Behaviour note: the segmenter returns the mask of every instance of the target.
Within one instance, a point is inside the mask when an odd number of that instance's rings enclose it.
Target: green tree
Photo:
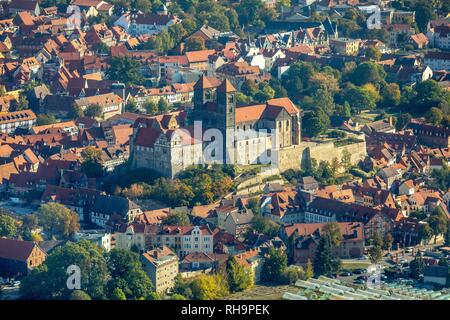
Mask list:
[[[168,111],[169,111],[169,105],[166,99],[162,98],[160,98],[158,104],[158,110],[160,113],[164,113]]]
[[[18,111],[25,110],[29,108],[29,102],[26,96],[21,94],[19,97],[19,99],[15,108],[17,112]]]
[[[253,80],[246,79],[243,83],[241,87],[241,92],[248,96],[253,97],[255,96],[258,91],[258,87]]]
[[[75,103],[73,103],[70,108],[68,112],[68,117],[74,119],[78,119],[76,118],[82,117],[84,116],[84,112],[80,106]]]
[[[135,0],[134,4],[134,8],[141,11],[145,13],[150,13],[152,9],[152,2],[148,0]]]
[[[413,260],[411,261],[410,266],[411,276],[415,279],[419,279],[421,275],[423,275],[425,268],[425,263],[422,257],[418,256],[420,257],[417,257]]]
[[[33,214],[26,214],[28,215],[24,215],[22,219],[22,228],[33,230],[37,228],[38,226],[38,220],[37,215]]]
[[[81,290],[75,290],[71,293],[70,298],[70,300],[91,300],[91,297],[85,292]]]
[[[253,285],[253,275],[251,269],[245,267],[239,264],[236,259],[233,257],[227,261],[227,273],[228,285],[230,292],[237,292],[245,290],[249,288]]]
[[[382,67],[372,62],[365,62],[358,65],[354,71],[350,75],[350,80],[354,85],[360,86],[369,83],[377,84],[384,80],[386,74]]]
[[[379,61],[381,57],[381,52],[377,47],[373,46],[368,46],[365,51],[365,56],[369,59],[375,61]]]
[[[280,227],[277,223],[267,218],[260,215],[255,215],[253,219],[252,220],[252,229],[259,233],[260,233],[270,236],[268,237],[273,237],[277,235]]]
[[[47,235],[51,236],[55,236],[59,238],[65,239],[73,237],[80,227],[78,221],[78,215],[63,205],[62,204],[49,202],[50,203],[42,204],[37,213],[39,224],[43,229]]]
[[[305,135],[312,137],[315,137],[325,132],[328,128],[330,124],[330,120],[328,115],[321,109],[319,108],[311,112],[305,113],[305,115],[302,119],[302,129]]]
[[[125,106],[125,111],[134,113],[138,113],[139,111],[138,105],[134,99],[129,99],[126,105]]]
[[[112,293],[110,299],[113,300],[127,300],[126,297],[126,296],[121,288],[115,288]]]
[[[437,207],[428,219],[428,223],[431,229],[433,236],[435,237],[434,240],[435,244],[437,242],[437,238],[438,236],[446,233],[448,220],[446,215],[442,210],[441,208]]]
[[[158,113],[158,105],[152,101],[147,101],[146,103],[145,101],[144,107],[146,111],[147,114],[152,115],[157,115]]]
[[[415,13],[415,17],[416,23],[420,31],[426,33],[428,30],[428,24],[429,22],[437,17],[432,3],[424,0],[416,2],[414,9]]]
[[[314,259],[313,268],[314,266],[314,274],[317,276],[324,275],[332,273],[339,271],[341,263],[339,258],[338,258],[331,245],[330,237],[321,237],[321,238],[317,247]]]
[[[114,292],[117,288],[121,289],[127,298],[131,300],[147,299],[151,297],[153,292],[153,286],[151,280],[144,271],[140,262],[138,254],[125,249],[114,249],[109,252],[107,259],[108,263],[108,268],[111,278],[108,282],[107,286],[108,288],[109,296],[114,296]]]
[[[177,294],[187,299],[191,299],[193,294],[189,284],[179,273],[175,278],[175,284],[173,290],[174,294]]]
[[[92,104],[94,105],[89,105],[84,112],[85,116],[92,118],[100,118],[103,114],[103,109],[100,105],[96,104]]]
[[[262,270],[262,280],[270,282],[280,282],[285,271],[287,267],[288,262],[288,258],[284,250],[271,247],[266,255]]]
[[[36,119],[36,124],[37,126],[48,125],[56,123],[57,120],[55,116],[51,114],[50,115],[46,114],[39,114]]]
[[[128,85],[138,85],[143,83],[143,78],[140,71],[140,66],[139,62],[127,56],[121,56],[117,57],[112,57],[110,61],[110,66],[106,73],[109,79],[118,81],[126,83]]]
[[[44,263],[44,264],[33,270],[30,275],[24,278],[21,283],[20,292],[23,299],[70,299],[73,292],[67,288],[67,282],[68,276],[67,271],[69,266],[74,265],[79,266],[81,273],[81,290],[85,292],[89,297],[96,300],[105,298],[105,286],[108,276],[106,262],[101,250],[98,246],[88,241],[83,240],[77,243],[69,242],[53,250]]]
[[[0,237],[12,238],[16,236],[17,235],[18,227],[18,222],[10,216],[4,213],[0,213]]]
[[[378,100],[379,96],[377,97],[373,90],[373,86],[366,87],[362,87],[350,85],[344,90],[344,100],[349,104],[352,109],[356,111],[360,111],[366,109],[374,109]]]
[[[199,37],[190,37],[192,38],[188,38],[185,43],[185,50],[188,51],[194,51],[205,50],[206,48],[204,39]]]
[[[287,267],[283,275],[286,280],[288,284],[295,284],[296,281],[300,279],[301,280],[305,280],[305,272],[302,267],[301,267],[293,265],[288,267]]]
[[[428,243],[433,235],[433,232],[430,227],[428,223],[421,223],[420,225],[419,223],[418,236],[418,240],[420,243],[425,242],[423,243]]]
[[[249,199],[248,204],[249,205],[247,205],[250,210],[252,210],[253,214],[256,215],[260,215],[261,213],[261,208],[259,203],[259,199],[260,198],[257,197]]]
[[[380,262],[383,256],[382,246],[383,242],[379,234],[376,234],[373,239],[373,242],[372,246],[369,250],[369,256],[372,263],[376,263]]]
[[[343,238],[341,233],[340,228],[337,222],[329,222],[323,227],[322,232],[322,237],[326,237],[329,238],[329,241],[333,249],[334,248],[338,248]]]
[[[84,173],[90,178],[98,178],[102,176],[103,172],[102,166],[100,162],[101,162],[101,151],[91,146],[84,149],[81,154],[82,159],[82,163],[80,169]]]
[[[260,28],[264,28],[265,22],[272,18],[275,14],[273,10],[267,9],[261,0],[244,0],[239,3],[236,11],[237,11],[239,18],[239,22],[244,26],[249,26],[251,25]]]
[[[209,275],[203,274],[194,279],[191,285],[193,298],[199,300],[213,300],[221,298],[228,294],[228,289],[226,281],[220,275],[216,274]]]
[[[307,280],[313,277],[314,273],[314,268],[312,263],[311,260],[308,259],[306,268],[305,273],[305,280]]]
[[[164,225],[183,226],[187,226],[191,225],[189,218],[189,217],[186,213],[182,212],[175,212],[171,213],[162,220],[162,224]]]
[[[392,247],[393,242],[393,238],[391,234],[389,233],[388,233],[384,236],[382,249],[388,251],[390,251]]]
[[[344,149],[341,156],[341,164],[346,171],[348,171],[351,167],[352,165],[351,160],[351,156],[352,156],[350,152],[346,149]]]
[[[425,115],[426,120],[431,123],[435,125],[440,125],[442,122],[444,118],[444,113],[439,109],[435,107],[432,107]]]
[[[390,83],[385,85],[382,90],[382,105],[386,107],[390,107],[397,106],[400,104],[401,94],[401,92],[398,84],[394,83]]]
[[[408,113],[402,113],[397,119],[396,125],[395,126],[397,131],[400,131],[404,129],[410,122],[412,118],[412,116]]]

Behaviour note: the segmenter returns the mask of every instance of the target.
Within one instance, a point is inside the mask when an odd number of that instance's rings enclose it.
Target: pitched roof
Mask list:
[[[137,209],[140,207],[132,201],[126,198],[117,196],[105,195],[99,195],[96,199],[92,211],[98,213],[104,213],[108,215],[118,214],[125,217],[129,210]]]
[[[20,261],[25,262],[30,256],[33,250],[37,245],[36,243],[28,241],[22,241],[3,238],[0,238],[0,258],[11,260]]]
[[[297,223],[299,224],[285,225],[283,228],[288,238],[295,232],[296,232],[298,236],[305,236],[310,235],[318,231],[320,232],[328,223]],[[338,224],[341,234],[345,240],[350,240],[354,241],[363,240],[363,227],[362,223],[358,222],[340,222],[336,224]]]
[[[195,82],[194,89],[206,89],[218,87],[221,83],[220,82],[217,78],[211,77],[207,77],[204,75],[202,75],[196,83]]]
[[[231,92],[235,92],[236,90],[235,88],[228,79],[225,79],[219,86],[217,89],[218,92],[222,92],[226,93]]]
[[[187,58],[189,63],[207,62],[209,56],[215,54],[215,50],[201,50],[197,51],[190,51],[185,53],[185,55]]]
[[[163,247],[150,250],[146,252],[142,255],[144,259],[156,266],[161,266],[168,263],[172,263],[174,261],[178,261],[178,258],[176,254],[169,247],[165,246],[163,246]]]

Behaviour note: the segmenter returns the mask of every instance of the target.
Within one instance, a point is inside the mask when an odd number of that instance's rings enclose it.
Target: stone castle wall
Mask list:
[[[362,160],[367,156],[365,139],[364,141],[350,144],[344,146],[336,147],[333,142],[319,143],[307,143],[303,142],[299,145],[279,150],[279,168],[281,173],[289,169],[297,170],[301,168],[306,170],[312,158],[317,160],[317,162],[324,161],[331,162],[333,158],[337,158],[340,162],[345,149],[351,154],[351,163],[355,164]]]

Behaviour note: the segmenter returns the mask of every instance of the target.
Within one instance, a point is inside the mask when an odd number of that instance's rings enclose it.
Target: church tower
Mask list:
[[[194,109],[200,111],[202,110],[205,103],[209,102],[214,101],[215,96],[214,93],[214,85],[210,82],[206,76],[202,75],[196,83],[195,82],[194,89]]]
[[[236,102],[236,90],[229,80],[226,79],[221,83],[217,89],[217,100],[218,128],[222,133],[224,137],[224,154],[225,156],[224,161],[229,164],[234,164],[236,159],[235,154],[235,136]]]

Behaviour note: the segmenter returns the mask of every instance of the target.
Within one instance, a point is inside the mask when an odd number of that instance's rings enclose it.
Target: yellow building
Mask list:
[[[165,246],[143,253],[142,258],[145,272],[147,273],[152,282],[156,292],[161,293],[165,293],[169,289],[173,288],[175,284],[175,278],[179,271],[179,260],[175,252],[166,246]]]
[[[354,56],[358,54],[360,47],[361,40],[359,39],[339,38],[337,39],[330,39],[330,46],[333,51],[337,54],[343,55]]]

